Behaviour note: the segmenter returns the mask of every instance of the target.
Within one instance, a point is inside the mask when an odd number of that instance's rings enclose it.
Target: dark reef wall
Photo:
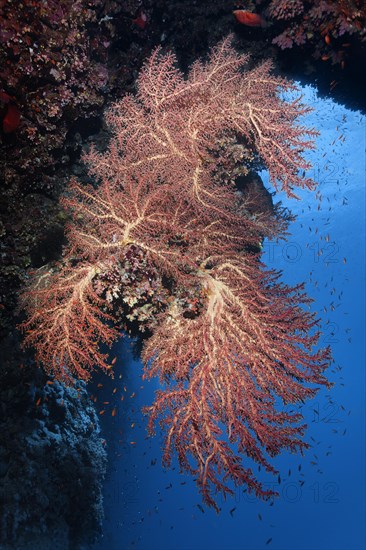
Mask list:
[[[6,550],[15,549],[49,549],[52,539],[52,548],[65,550],[69,548],[80,548],[82,544],[95,540],[99,532],[103,515],[102,487],[106,466],[105,442],[101,437],[98,419],[83,382],[78,382],[74,388],[66,388],[59,383],[51,380],[31,364],[22,364],[20,355],[11,351],[16,349],[16,342],[8,342],[7,353],[1,354],[0,391],[0,548]]]

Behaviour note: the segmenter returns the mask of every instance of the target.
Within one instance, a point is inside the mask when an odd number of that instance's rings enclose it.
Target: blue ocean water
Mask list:
[[[141,408],[152,402],[158,381],[142,382],[142,363],[133,356],[131,344],[126,338],[113,350],[118,357],[115,380],[106,380],[98,395],[100,409],[116,407],[117,413],[113,418],[108,411],[102,418],[109,452],[109,470],[105,488],[105,518],[102,538],[93,550],[137,549],[142,550],[225,550],[279,549],[284,550],[360,550],[365,548],[365,293],[365,167],[366,116],[317,96],[313,87],[303,87],[304,101],[314,107],[314,112],[306,118],[306,124],[317,128],[321,134],[317,141],[317,149],[308,156],[313,164],[311,175],[318,184],[318,193],[306,191],[300,193],[301,200],[289,200],[280,192],[274,199],[282,201],[298,217],[290,226],[291,234],[287,243],[264,242],[263,260],[269,267],[283,270],[283,280],[291,285],[305,280],[308,294],[314,298],[312,309],[319,314],[322,333],[321,345],[331,345],[334,361],[327,374],[335,386],[330,390],[322,390],[300,409],[308,425],[306,439],[312,446],[303,456],[283,453],[273,461],[280,473],[280,477],[260,477],[271,487],[277,489],[280,495],[273,503],[262,502],[238,489],[233,497],[224,501],[219,497],[220,515],[203,506],[195,484],[189,476],[180,473],[176,460],[168,471],[161,466],[161,434],[148,439]],[[262,178],[268,186],[268,176],[264,171]]]

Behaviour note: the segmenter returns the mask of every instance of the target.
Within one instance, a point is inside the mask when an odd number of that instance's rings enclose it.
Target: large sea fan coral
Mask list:
[[[318,338],[314,316],[303,308],[309,303],[300,286],[291,288],[279,283],[279,273],[265,271],[258,254],[263,237],[283,237],[288,218],[280,208],[258,208],[258,191],[237,189],[233,181],[222,185],[217,176],[220,167],[233,166],[233,140],[267,165],[273,185],[294,196],[294,187],[313,187],[313,182],[297,174],[309,166],[302,156],[303,149],[312,148],[315,131],[296,124],[298,117],[309,110],[298,100],[286,103],[278,94],[294,85],[271,74],[269,62],[247,72],[243,71],[248,57],[235,53],[228,38],[213,49],[207,63],[197,61],[186,78],[177,70],[175,56],[157,49],[145,65],[137,81],[137,95],[125,97],[111,108],[107,117],[114,133],[108,152],[101,154],[93,150],[84,158],[101,185],[94,189],[72,180],[63,204],[73,213],[67,234],[69,242],[60,265],[51,273],[37,275],[22,298],[29,317],[23,326],[26,344],[36,346],[38,359],[59,378],[68,380],[68,373],[87,378],[94,364],[108,370],[105,356],[96,350],[97,340],[109,343],[118,334],[110,325],[110,303],[101,290],[109,272],[135,250],[160,276],[169,295],[161,307],[152,335],[144,346],[145,377],[159,375],[164,386],[150,410],[150,430],[158,417],[166,430],[165,459],[168,463],[175,446],[181,466],[194,474],[207,504],[216,506],[211,488],[228,492],[227,478],[238,484],[244,483],[262,497],[269,495],[240,460],[239,452],[247,455],[270,470],[274,470],[265,455],[273,456],[282,449],[297,450],[307,445],[302,441],[304,426],[298,423],[300,416],[279,412],[275,407],[278,397],[285,403],[302,401],[316,392],[314,385],[328,384],[322,373],[329,361],[329,350],[312,352]]]

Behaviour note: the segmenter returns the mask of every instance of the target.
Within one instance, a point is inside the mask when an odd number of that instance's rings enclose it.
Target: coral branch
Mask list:
[[[66,265],[53,273],[42,268],[35,276],[33,285],[29,291],[23,295],[22,305],[28,313],[28,319],[20,326],[25,334],[24,345],[36,347],[36,360],[41,363],[47,371],[53,373],[56,378],[71,382],[72,376],[82,379],[89,379],[91,370],[96,366],[106,371],[110,369],[107,360],[107,356],[98,350],[98,343],[103,342],[110,344],[117,336],[117,331],[106,324],[113,319],[104,310],[107,304],[97,294],[93,288],[93,280],[100,268],[94,265],[82,263],[75,266]]]
[[[275,401],[279,396],[285,404],[302,401],[315,395],[316,390],[303,384],[328,384],[322,373],[329,361],[329,349],[314,354],[310,351],[319,336],[311,333],[315,321],[313,315],[302,310],[300,305],[309,302],[299,287],[289,288],[276,282],[276,274],[260,270],[257,260],[245,258],[241,263],[231,257],[224,260],[217,259],[217,264],[209,270],[202,270],[199,275],[207,296],[207,304],[201,315],[194,320],[186,319],[175,304],[167,311],[158,328],[144,348],[145,377],[158,376],[169,385],[158,396],[150,411],[150,431],[156,418],[162,418],[161,424],[167,431],[164,459],[169,463],[173,446],[177,451],[181,466],[198,478],[198,483],[207,503],[212,504],[211,486],[224,491],[220,474],[228,471],[237,485],[245,483],[257,494],[268,496],[249,471],[239,466],[239,458],[224,441],[223,437],[268,470],[274,471],[262,452],[262,448],[272,457],[284,448],[294,452],[307,446],[302,440],[305,425],[294,425],[301,419],[299,415],[275,411]],[[195,459],[196,467],[188,460],[190,454]],[[222,434],[222,426],[226,426],[226,436]]]

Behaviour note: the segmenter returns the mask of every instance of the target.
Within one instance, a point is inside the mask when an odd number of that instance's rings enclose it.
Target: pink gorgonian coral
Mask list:
[[[297,403],[315,394],[317,386],[327,384],[323,372],[329,361],[329,350],[313,351],[318,339],[315,316],[305,309],[309,301],[301,285],[292,288],[280,283],[278,273],[264,269],[258,253],[263,236],[282,237],[288,221],[280,207],[258,209],[258,193],[255,187],[240,191],[229,178],[224,185],[218,176],[221,169],[235,165],[233,141],[243,146],[251,159],[260,159],[268,168],[273,186],[294,197],[296,187],[314,187],[314,183],[298,174],[309,166],[301,154],[313,146],[314,131],[298,124],[298,118],[309,110],[299,99],[286,103],[279,93],[295,86],[271,73],[269,61],[250,71],[246,70],[247,56],[236,53],[229,37],[212,50],[208,62],[196,61],[186,77],[177,69],[175,55],[155,50],[137,78],[137,94],[124,97],[112,106],[106,118],[114,133],[108,150],[102,154],[92,150],[84,157],[90,172],[99,182],[99,187],[85,186],[73,179],[63,201],[73,217],[67,231],[68,243],[61,261],[51,271],[45,267],[35,276],[21,298],[28,317],[22,326],[26,344],[35,347],[38,360],[59,379],[69,380],[72,374],[87,379],[95,365],[109,369],[106,357],[97,348],[98,342],[110,343],[119,334],[111,324],[110,281],[116,280],[116,275],[135,252],[148,275],[165,287],[159,308],[150,310],[158,316],[142,352],[146,377],[160,376],[162,387],[149,411],[151,432],[159,419],[166,433],[164,459],[168,464],[175,448],[182,468],[194,474],[206,503],[218,508],[211,490],[231,492],[229,480],[239,485],[244,483],[260,497],[270,496],[240,457],[242,453],[273,472],[269,458],[284,449],[292,451],[304,449],[302,416],[277,410],[278,398],[284,403]]]

